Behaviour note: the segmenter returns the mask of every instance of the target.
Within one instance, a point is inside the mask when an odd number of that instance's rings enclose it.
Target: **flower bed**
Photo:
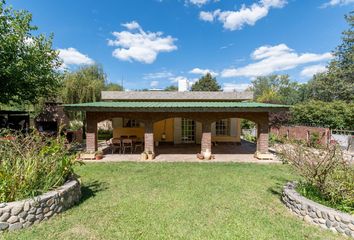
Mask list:
[[[28,227],[32,225],[48,219],[59,213],[64,211],[79,202],[81,195],[81,188],[78,180],[70,180],[60,187],[54,190],[39,196],[29,199],[6,203],[0,203],[0,232],[8,230],[11,231]]]
[[[300,217],[307,222],[313,224],[318,225],[325,229],[330,229],[331,231],[341,233],[354,238],[354,216],[349,214],[344,213],[322,205],[312,201],[302,196],[295,190],[296,184],[294,183],[288,183],[283,189],[282,200],[287,207],[295,214]]]

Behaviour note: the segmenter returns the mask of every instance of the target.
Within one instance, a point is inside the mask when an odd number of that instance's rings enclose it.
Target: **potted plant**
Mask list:
[[[148,155],[148,160],[153,160],[155,156],[154,153],[155,152],[149,151],[148,150],[147,157]]]
[[[143,161],[148,159],[148,154],[146,152],[142,152],[141,155],[141,160]]]
[[[103,157],[103,152],[101,151],[97,151],[95,155],[96,160],[101,160]]]

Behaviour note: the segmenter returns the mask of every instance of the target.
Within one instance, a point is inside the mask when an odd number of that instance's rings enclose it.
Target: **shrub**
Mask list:
[[[321,149],[314,149],[300,143],[295,143],[291,144],[286,144],[281,148],[280,153],[283,159],[294,167],[297,172],[305,179],[298,185],[298,190],[305,196],[322,203],[347,212],[354,212],[354,167],[344,160],[342,152],[339,146],[335,145],[330,145],[329,147]]]
[[[244,135],[244,139],[247,141],[251,142],[255,142],[256,141],[256,137],[251,134],[247,133]]]
[[[25,135],[18,132],[10,132],[3,129],[0,133],[0,202],[5,202],[14,201],[41,194],[61,185],[74,175],[73,167],[76,162],[75,156],[69,153],[69,149],[65,145],[65,139],[59,136],[56,138],[46,138],[36,132]]]

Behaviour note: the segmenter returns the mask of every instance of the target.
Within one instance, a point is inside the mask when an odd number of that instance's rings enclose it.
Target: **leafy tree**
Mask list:
[[[107,91],[122,91],[124,90],[122,86],[118,84],[114,83],[109,83],[105,85],[104,90]]]
[[[174,85],[169,85],[171,86],[167,86],[164,90],[165,91],[178,91],[178,87]]]
[[[106,76],[104,72],[102,67],[98,65],[89,65],[91,66],[80,67],[77,71],[65,73],[63,84],[62,95],[62,99],[64,103],[72,103],[95,102],[101,100],[101,92],[105,87]]]
[[[292,122],[294,124],[302,125],[307,124],[315,126],[319,126],[328,127],[332,129],[342,129],[353,130],[354,122],[354,103],[347,103],[343,101],[324,102],[320,101],[312,100],[307,102],[295,105],[291,108]]]
[[[221,87],[217,82],[216,78],[214,77],[209,73],[206,74],[206,75],[202,77],[191,87],[191,91],[220,91],[221,89]]]
[[[312,98],[315,99],[325,101],[344,100],[342,101],[350,102],[354,100],[354,15],[352,11],[350,14],[345,17],[349,25],[349,29],[342,33],[342,43],[337,47],[333,53],[334,58],[328,66],[328,72],[315,75],[313,79],[309,83],[309,91]]]
[[[47,37],[41,34],[36,36],[31,32],[38,30],[36,26],[31,25],[32,15],[26,11],[17,11],[6,5],[5,1],[3,0],[0,3],[0,80],[1,84],[0,91],[0,103],[6,104],[19,103],[36,103],[40,97],[48,97],[52,96],[60,85],[59,73],[55,70],[60,67],[61,63],[58,57],[58,53],[52,49],[52,43],[53,35]]]
[[[291,105],[300,101],[301,98],[299,92],[299,83],[290,81],[289,75],[270,75],[268,76],[264,76],[258,77],[252,81],[252,85],[251,89],[254,93],[254,99],[259,102],[272,103],[278,103],[287,104]]]

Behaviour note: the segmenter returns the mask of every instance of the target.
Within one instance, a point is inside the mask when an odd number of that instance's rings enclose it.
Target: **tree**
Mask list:
[[[216,78],[214,77],[209,73],[206,74],[206,75],[202,77],[191,87],[191,91],[220,91],[221,89],[220,85],[217,82]]]
[[[327,72],[315,75],[313,79],[309,83],[309,89],[310,95],[313,99],[320,100],[328,102],[330,101],[341,100],[348,102],[352,102],[354,99],[354,33],[354,12],[351,13],[345,17],[349,25],[349,29],[342,33],[342,43],[337,47],[333,53],[334,59],[329,63]]]
[[[31,32],[38,30],[36,26],[31,25],[32,15],[26,11],[17,11],[5,5],[5,1],[3,0],[0,3],[0,78],[1,85],[0,90],[0,103],[6,104],[19,103],[36,103],[40,97],[49,97],[53,95],[60,85],[59,73],[55,70],[61,66],[61,62],[58,57],[58,53],[52,49],[52,43],[53,35],[47,37],[41,34],[36,36]]]
[[[312,100],[307,102],[295,105],[290,109],[291,111],[292,118],[291,122],[294,124],[303,125],[308,125],[317,126],[328,127],[332,129],[340,129],[353,130],[354,122],[354,103],[347,103],[342,101],[325,102],[321,101]]]
[[[167,86],[164,90],[165,91],[178,91],[178,87],[174,85],[169,85],[171,86]]]
[[[118,84],[114,83],[109,83],[105,85],[104,90],[107,91],[122,91],[124,90],[122,86]]]
[[[89,65],[91,66],[80,67],[77,71],[65,73],[63,84],[62,93],[62,99],[64,103],[72,103],[95,102],[101,100],[101,91],[105,88],[106,76],[104,72],[102,67],[98,65]]]
[[[252,85],[251,89],[254,93],[254,99],[259,102],[272,103],[278,103],[291,105],[296,103],[300,101],[301,97],[299,93],[299,83],[290,81],[289,75],[270,75],[268,76],[264,76],[258,77],[252,81]]]

